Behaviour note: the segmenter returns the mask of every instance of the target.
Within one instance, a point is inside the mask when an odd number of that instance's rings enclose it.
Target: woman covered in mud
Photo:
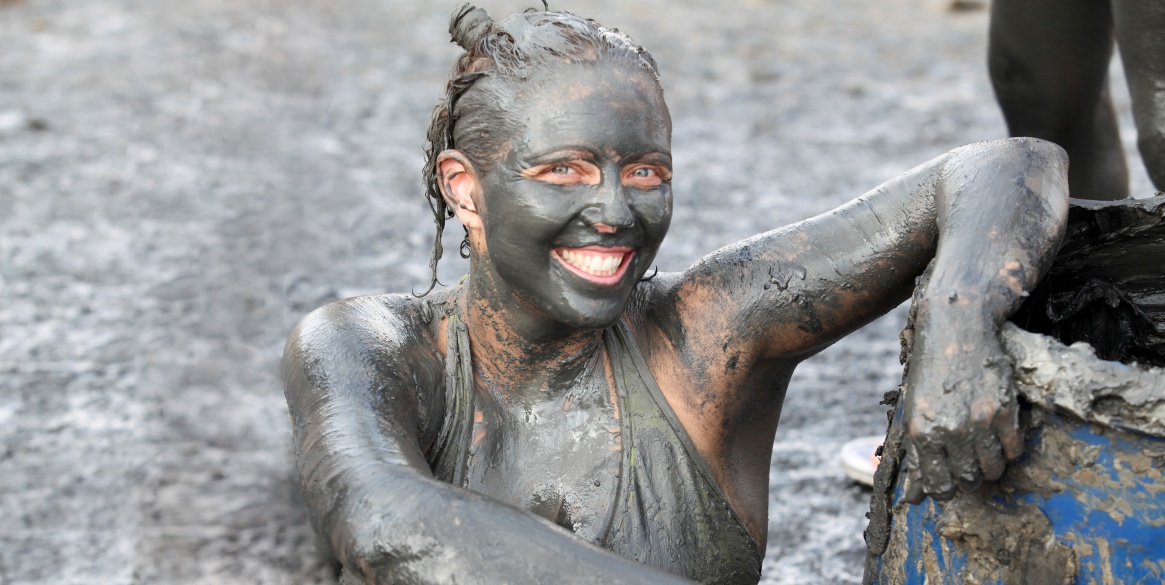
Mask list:
[[[1067,162],[1058,146],[1032,139],[1014,139],[959,148],[921,165],[831,212],[742,241],[710,254],[683,273],[645,275],[670,225],[672,203],[671,124],[652,57],[625,35],[568,13],[528,11],[495,22],[482,10],[464,6],[451,19],[452,38],[464,49],[431,122],[425,178],[439,231],[453,215],[465,226],[469,274],[460,284],[422,297],[406,294],[359,297],[323,307],[303,319],[288,341],[283,363],[300,473],[314,523],[345,566],[345,583],[661,583],[757,583],[766,542],[769,468],[772,444],[788,382],[798,363],[902,302],[933,258],[929,287],[917,293],[916,356],[908,378],[912,495],[944,498],[997,477],[1021,448],[1008,364],[997,339],[998,328],[1046,268],[1063,232]]]

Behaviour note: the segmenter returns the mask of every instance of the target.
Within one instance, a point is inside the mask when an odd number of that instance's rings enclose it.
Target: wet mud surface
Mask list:
[[[319,560],[293,478],[288,421],[277,367],[283,343],[294,322],[317,305],[357,294],[425,287],[432,226],[420,181],[421,147],[428,115],[456,53],[445,34],[449,6],[400,1],[290,2],[210,0],[3,0],[0,8],[0,583],[325,583],[331,570]],[[740,0],[727,3],[602,0],[571,8],[622,29],[650,48],[658,63],[674,121],[676,216],[658,259],[661,270],[677,270],[723,244],[824,211],[953,146],[1005,133],[985,75],[985,13],[930,0],[884,2]],[[858,583],[861,577],[868,493],[846,481],[834,459],[844,440],[885,430],[881,395],[899,384],[897,333],[906,311],[899,309],[803,365],[794,376],[774,450],[769,541],[762,583]],[[1122,80],[1114,80],[1135,195],[1151,192],[1137,155]],[[450,260],[441,267],[444,283],[459,279],[466,265]],[[480,3],[496,15],[527,6],[494,0]],[[445,250],[457,250],[457,230],[451,229]]]

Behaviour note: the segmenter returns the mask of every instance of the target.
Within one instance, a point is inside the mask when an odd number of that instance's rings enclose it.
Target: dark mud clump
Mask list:
[[[1048,274],[1012,320],[1026,330],[1049,335],[1068,345],[1080,341],[1089,343],[1101,359],[1165,367],[1165,194],[1150,199],[1110,202],[1074,201],[1069,213],[1068,229],[1063,246]]]

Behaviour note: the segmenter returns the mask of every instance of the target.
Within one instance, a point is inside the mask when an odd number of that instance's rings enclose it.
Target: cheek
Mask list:
[[[672,197],[670,189],[664,188],[649,192],[642,192],[631,200],[635,214],[643,225],[645,231],[654,238],[661,239],[669,229],[672,212]]]
[[[495,189],[491,192],[486,223],[487,236],[499,237],[515,245],[541,245],[558,233],[577,215],[578,210],[572,207],[572,198],[566,197],[560,192],[548,192],[524,181],[524,184],[509,185],[507,189]]]

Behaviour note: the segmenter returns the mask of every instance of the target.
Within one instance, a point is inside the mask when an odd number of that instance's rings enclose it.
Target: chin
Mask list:
[[[603,329],[613,326],[625,311],[630,291],[625,294],[621,294],[616,298],[601,298],[587,297],[580,295],[569,295],[573,297],[565,300],[564,306],[556,307],[560,322],[578,329]]]
[[[616,323],[625,310],[629,299],[639,280],[641,271],[639,265],[625,266],[616,279],[607,279],[601,282],[589,275],[576,274],[561,262],[552,262],[538,277],[530,278],[528,272],[524,274],[507,266],[499,266],[499,274],[503,280],[514,285],[508,292],[522,300],[519,304],[533,310],[534,314],[550,322],[555,322],[573,329],[601,329],[610,327]]]

